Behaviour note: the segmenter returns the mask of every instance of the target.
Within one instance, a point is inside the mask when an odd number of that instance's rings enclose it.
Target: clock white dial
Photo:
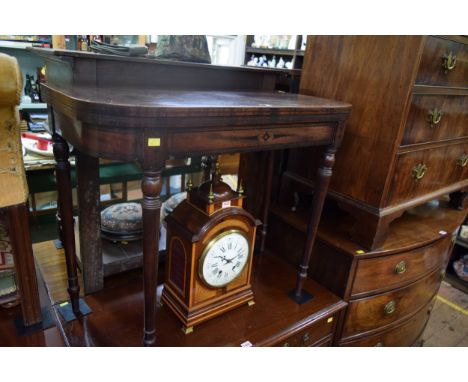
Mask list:
[[[205,250],[200,259],[200,266],[199,270],[200,275],[207,285],[214,287],[221,287],[226,285],[233,281],[242,271],[248,260],[250,250],[248,241],[246,237],[241,231],[235,230],[231,230],[221,234],[212,241]]]

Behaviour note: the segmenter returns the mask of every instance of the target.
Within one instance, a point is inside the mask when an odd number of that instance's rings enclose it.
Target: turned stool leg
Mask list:
[[[144,282],[144,346],[152,345],[155,341],[155,319],[156,297],[159,251],[160,211],[161,205],[160,194],[162,185],[161,170],[149,169],[143,168],[142,188],[143,196],[142,206],[143,220],[143,260]]]
[[[296,287],[294,293],[294,298],[296,301],[300,301],[303,293],[303,285],[307,276],[308,267],[314,244],[322,211],[326,196],[328,187],[332,173],[332,169],[334,162],[335,152],[335,148],[327,148],[324,152],[318,174],[314,193],[312,209],[312,214],[308,225],[307,236],[304,254],[298,271]]]
[[[69,151],[68,145],[62,137],[55,133],[53,135],[54,146],[53,150],[56,163],[55,167],[58,191],[59,213],[61,221],[62,242],[65,253],[68,279],[68,293],[69,293],[73,311],[75,315],[80,315],[79,304],[79,289],[80,291],[77,275],[74,229],[72,190],[72,186],[70,174]]]

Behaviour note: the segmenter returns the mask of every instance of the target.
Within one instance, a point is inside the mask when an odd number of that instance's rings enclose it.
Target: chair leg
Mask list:
[[[29,216],[27,204],[20,204],[8,208],[8,229],[11,242],[15,266],[21,297],[23,320],[24,325],[28,326],[36,324],[42,321],[41,311],[34,260],[29,224]]]

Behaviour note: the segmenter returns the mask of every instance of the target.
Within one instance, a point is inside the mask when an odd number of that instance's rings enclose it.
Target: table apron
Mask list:
[[[276,148],[285,148],[290,147],[322,145],[334,142],[335,133],[335,126],[325,125],[313,125],[293,127],[283,127],[257,128],[241,130],[224,130],[193,132],[187,132],[175,133],[168,135],[167,149],[172,154],[188,154],[192,155],[197,154],[232,152],[261,151]]]

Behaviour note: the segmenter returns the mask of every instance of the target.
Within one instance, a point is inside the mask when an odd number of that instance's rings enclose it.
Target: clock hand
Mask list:
[[[227,263],[230,263],[237,257],[241,255],[239,254],[237,255],[236,255],[233,257],[229,259],[226,259]]]
[[[224,256],[213,256],[213,258],[220,258],[222,260],[226,261],[226,259],[227,261],[226,256],[222,255]]]

